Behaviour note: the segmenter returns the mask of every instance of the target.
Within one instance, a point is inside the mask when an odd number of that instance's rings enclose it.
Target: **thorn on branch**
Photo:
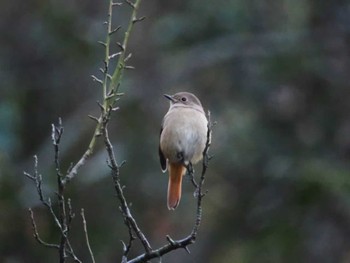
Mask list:
[[[176,244],[176,242],[168,235],[166,235],[166,238],[169,243],[173,246],[177,245]]]
[[[132,66],[124,66],[124,68],[128,70],[132,70],[136,68]]]
[[[121,26],[118,26],[118,27],[110,31],[109,34],[110,36],[115,33],[121,29]]]
[[[184,248],[188,254],[192,254],[191,253],[189,249],[188,246],[185,246]]]
[[[123,46],[124,45],[119,42],[118,42],[116,43],[119,48],[122,50],[120,51],[125,51],[125,47]]]
[[[132,23],[134,24],[138,22],[140,22],[146,19],[146,16],[144,16],[142,17],[133,19]]]
[[[209,161],[213,159],[215,155],[207,155],[207,160]]]
[[[120,240],[121,244],[122,242],[123,250],[124,254],[127,249],[125,242],[122,241],[124,240]]]
[[[118,167],[118,168],[122,168],[127,162],[126,160],[123,160],[119,166]]]
[[[35,177],[28,173],[24,171],[23,174],[27,177],[32,180],[35,180]]]
[[[124,59],[124,63],[125,63],[132,57],[132,53],[129,53],[127,57]]]
[[[112,2],[112,6],[121,6],[122,4],[123,3],[117,2]]]
[[[135,4],[133,3],[129,0],[125,0],[126,3],[134,9],[135,9]]]
[[[67,174],[69,174],[72,169],[74,165],[71,161],[70,165],[67,170]]]
[[[107,44],[106,43],[102,41],[100,41],[96,42],[106,48]]]
[[[91,75],[92,78],[94,82],[97,82],[101,84],[102,86],[103,82],[103,81],[95,76],[93,75]]]
[[[100,108],[102,112],[105,112],[105,108],[98,100],[97,103]]]
[[[118,56],[122,54],[122,52],[119,52],[115,53],[109,56],[109,59],[113,59]]]
[[[89,118],[97,122],[98,124],[99,120],[98,118],[91,115],[88,115]]]

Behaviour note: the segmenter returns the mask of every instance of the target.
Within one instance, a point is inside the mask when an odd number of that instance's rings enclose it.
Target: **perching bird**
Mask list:
[[[179,204],[181,198],[182,178],[185,175],[188,165],[196,164],[202,159],[207,137],[208,122],[200,101],[194,94],[186,92],[180,92],[173,95],[164,95],[170,102],[170,107],[163,120],[160,135],[159,156],[162,169],[164,173],[168,167],[169,173],[169,177],[167,203],[169,209],[174,210]]]

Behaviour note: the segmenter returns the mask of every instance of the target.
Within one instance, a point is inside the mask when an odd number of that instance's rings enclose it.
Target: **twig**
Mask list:
[[[83,222],[83,226],[85,235],[86,245],[87,245],[90,256],[93,263],[95,263],[94,255],[91,248],[88,235],[86,219],[85,218],[84,210],[82,207],[81,211],[81,215]]]
[[[128,204],[126,200],[124,195],[123,188],[120,183],[119,173],[120,174],[119,168],[121,167],[117,163],[115,157],[112,144],[109,139],[107,127],[108,122],[109,118],[109,113],[103,123],[102,130],[104,138],[105,144],[109,159],[110,166],[112,170],[112,176],[117,194],[117,196],[121,204],[120,208],[128,229],[132,229],[135,234],[142,244],[146,252],[146,254],[151,253],[152,249],[149,242],[139,227],[136,221],[132,215]]]
[[[127,29],[124,35],[124,39],[123,43],[118,46],[122,47],[121,49],[121,53],[118,60],[116,69],[112,75],[112,77],[110,85],[110,90],[112,90],[116,93],[123,73],[124,67],[125,69],[124,61],[126,50],[126,48],[128,44],[130,35],[136,20],[138,20],[136,16],[141,0],[136,0],[135,4],[128,0],[126,0],[126,3],[130,5],[133,9],[131,15]]]
[[[59,118],[58,126],[52,124],[52,128],[51,137],[55,155],[54,158],[55,167],[57,179],[57,184],[58,190],[56,194],[58,201],[58,213],[56,214],[52,205],[51,199],[45,197],[42,187],[42,177],[38,170],[38,160],[37,156],[34,156],[34,171],[33,175],[26,172],[23,173],[31,180],[34,181],[40,201],[47,208],[60,232],[60,241],[58,245],[49,244],[43,241],[39,236],[33,213],[31,209],[28,211],[30,211],[34,236],[40,244],[58,249],[59,255],[59,262],[64,263],[69,255],[74,261],[79,263],[81,262],[75,254],[68,237],[70,225],[74,215],[70,199],[67,200],[68,212],[67,209],[64,193],[66,184],[60,169],[59,146],[64,130],[62,124],[62,120]]]
[[[59,245],[55,244],[48,243],[42,240],[39,235],[35,221],[34,216],[34,214],[31,208],[29,208],[28,211],[29,211],[32,225],[33,233],[34,238],[36,239],[38,243],[42,245],[50,248],[59,249]]]
[[[80,168],[85,164],[87,160],[93,153],[97,138],[101,133],[102,120],[106,114],[106,111],[111,105],[114,109],[114,100],[108,100],[107,94],[117,94],[121,81],[124,69],[127,68],[132,68],[129,66],[125,66],[124,62],[126,49],[128,44],[130,35],[136,20],[136,21],[140,21],[136,16],[141,0],[137,0],[133,3],[127,0],[126,3],[133,7],[128,26],[124,34],[123,44],[117,43],[121,50],[118,54],[118,61],[113,74],[109,75],[109,65],[110,59],[114,58],[117,55],[110,55],[110,50],[111,36],[121,28],[112,29],[112,24],[113,6],[118,6],[122,3],[115,3],[111,0],[109,3],[107,26],[106,42],[99,41],[105,49],[105,57],[104,62],[105,66],[104,73],[104,77],[102,81],[103,93],[103,106],[104,110],[101,115],[97,120],[96,127],[87,149],[76,164],[71,168],[62,182],[65,184],[71,180],[77,175]]]

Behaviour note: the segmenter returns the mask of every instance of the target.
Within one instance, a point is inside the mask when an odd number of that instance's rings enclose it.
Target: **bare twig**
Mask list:
[[[58,189],[56,195],[58,199],[58,213],[56,214],[52,205],[51,199],[45,197],[42,187],[42,177],[38,170],[38,160],[37,156],[34,156],[34,171],[33,175],[26,172],[23,173],[35,183],[39,198],[42,204],[47,208],[60,232],[60,241],[58,245],[49,244],[43,241],[39,236],[33,213],[31,209],[28,211],[30,211],[34,236],[39,243],[43,245],[58,249],[59,255],[59,260],[61,263],[65,262],[67,257],[71,257],[76,262],[81,262],[75,254],[68,237],[69,231],[69,227],[74,216],[70,198],[67,203],[68,209],[67,208],[64,193],[66,184],[60,169],[59,146],[64,130],[62,125],[62,121],[59,117],[59,121],[57,126],[52,123],[52,128],[51,137],[55,155],[54,160],[57,179],[57,183]]]
[[[57,249],[59,249],[59,245],[55,244],[48,243],[42,240],[39,235],[35,221],[34,216],[34,214],[31,208],[27,209],[29,210],[32,226],[33,231],[33,235],[35,239],[36,239],[38,243],[46,247]]]
[[[131,229],[135,234],[142,244],[146,252],[146,254],[151,253],[152,249],[149,242],[139,227],[136,221],[132,215],[128,204],[126,200],[124,195],[123,188],[120,183],[120,179],[119,175],[120,173],[119,166],[116,161],[112,145],[109,139],[107,127],[108,122],[109,118],[109,113],[103,123],[102,131],[104,138],[105,144],[109,159],[110,166],[112,170],[112,176],[117,194],[117,196],[121,204],[120,208],[126,224],[129,230]]]
[[[83,226],[85,235],[86,245],[87,245],[90,256],[93,263],[95,263],[94,255],[91,248],[88,235],[86,219],[85,218],[84,209],[81,209],[81,215],[83,222]]]

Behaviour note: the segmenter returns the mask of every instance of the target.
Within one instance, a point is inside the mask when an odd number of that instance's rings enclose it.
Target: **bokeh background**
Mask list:
[[[147,16],[145,21],[137,25],[131,37],[130,50],[133,54],[131,61],[136,70],[126,72],[121,91],[126,93],[119,103],[120,109],[111,119],[110,132],[118,161],[128,160],[121,173],[127,196],[137,220],[154,247],[164,244],[166,233],[178,239],[190,233],[195,215],[195,204],[192,185],[185,179],[181,204],[174,213],[166,209],[167,176],[161,173],[158,157],[158,139],[160,123],[169,105],[161,94],[188,91],[196,94],[217,123],[214,129],[211,151],[215,156],[210,164],[205,187],[208,191],[203,204],[203,223],[196,243],[190,247],[191,255],[180,249],[164,257],[162,262],[217,262],[264,263],[290,262],[347,263],[350,259],[350,1],[292,0],[270,1],[238,0],[218,1],[200,0],[174,1],[147,0],[142,2],[139,14]],[[90,75],[97,75],[105,54],[96,41],[104,39],[105,29],[102,23],[106,18],[107,1],[36,0],[20,1],[0,1],[0,262],[58,262],[56,251],[44,248],[37,244],[33,237],[27,207],[33,207],[41,236],[47,241],[56,242],[58,233],[48,212],[40,205],[33,183],[23,176],[23,171],[33,172],[33,154],[39,155],[39,172],[43,175],[45,194],[55,199],[55,174],[53,163],[53,150],[50,138],[51,124],[62,117],[65,131],[61,146],[63,171],[68,169],[70,162],[76,162],[86,148],[95,124],[86,115],[98,115],[96,100],[101,100],[101,88],[91,80]],[[85,262],[90,262],[85,244],[79,209],[85,208],[91,243],[97,262],[118,262],[121,254],[121,239],[126,240],[127,233],[118,209],[118,204],[106,163],[107,156],[100,141],[93,156],[69,186],[67,196],[71,198],[76,215],[72,231],[72,242],[78,256]],[[125,6],[117,10],[114,23],[125,27],[131,9]],[[141,251],[136,245],[133,255]]]

